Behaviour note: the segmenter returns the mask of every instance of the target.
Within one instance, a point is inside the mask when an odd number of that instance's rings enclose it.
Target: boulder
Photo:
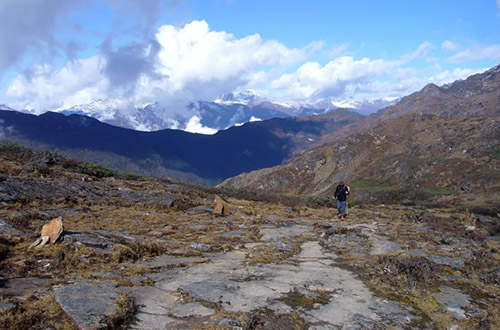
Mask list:
[[[48,236],[49,238],[49,243],[54,244],[63,232],[63,226],[62,217],[58,217],[51,220],[48,224],[44,225],[42,229],[41,236],[42,238]]]
[[[214,210],[214,214],[226,216],[229,215],[229,210],[227,204],[220,196],[216,195],[214,200],[215,204]]]
[[[63,226],[62,217],[58,217],[53,219],[48,223],[42,227],[41,236],[27,248],[29,249],[34,248],[38,249],[44,247],[48,243],[54,244],[59,238],[63,231]]]

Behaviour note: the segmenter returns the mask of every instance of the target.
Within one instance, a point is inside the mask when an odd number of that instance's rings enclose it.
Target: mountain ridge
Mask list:
[[[97,161],[116,170],[156,176],[168,176],[174,179],[207,184],[216,184],[229,177],[242,173],[279,164],[294,151],[300,148],[305,148],[321,135],[363,118],[363,116],[346,111],[335,111],[326,115],[312,116],[305,118],[277,118],[267,121],[255,122],[221,131],[213,135],[194,134],[178,130],[169,129],[153,132],[143,132],[117,127],[101,122],[93,118],[74,114],[69,116],[50,112],[38,116],[11,111],[1,111],[0,122],[4,128],[3,139],[15,141],[37,148],[53,149],[57,148],[67,155],[86,161]]]

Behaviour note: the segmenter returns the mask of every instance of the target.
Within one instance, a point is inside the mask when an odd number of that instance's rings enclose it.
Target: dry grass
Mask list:
[[[60,306],[55,300],[53,296],[45,296],[38,298],[31,296],[28,300],[20,302],[16,302],[17,307],[1,315],[0,316],[0,329],[17,329],[44,330],[48,329],[67,330],[73,330],[77,329],[72,321],[64,312]]]

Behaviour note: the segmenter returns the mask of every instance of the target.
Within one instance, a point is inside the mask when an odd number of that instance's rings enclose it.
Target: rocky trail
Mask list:
[[[500,285],[498,218],[441,209],[423,209],[406,206],[353,206],[347,219],[340,221],[332,208],[312,208],[227,198],[223,206],[214,204],[214,195],[179,184],[147,181],[143,182],[109,179],[83,184],[64,184],[65,190],[58,188],[59,181],[45,182],[23,179],[22,192],[16,178],[9,178],[0,184],[0,195],[4,207],[0,212],[1,273],[0,284],[0,328],[63,329],[298,329],[440,329],[495,328],[499,325]],[[40,249],[28,249],[43,225],[55,216],[62,216],[65,224],[61,239]],[[26,198],[22,205],[11,201]]]

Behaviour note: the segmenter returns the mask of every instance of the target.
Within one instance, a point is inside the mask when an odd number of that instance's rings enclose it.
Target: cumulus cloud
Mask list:
[[[481,60],[488,59],[496,61],[500,61],[500,45],[491,45],[487,46],[477,46],[470,48],[464,50],[450,57],[449,60],[450,62],[455,63],[471,62]]]
[[[278,89],[284,89],[288,98],[296,100],[305,100],[318,99],[329,96],[340,96],[346,91],[348,86],[360,81],[370,78],[387,74],[397,66],[398,62],[385,61],[381,59],[373,60],[366,58],[360,60],[356,60],[351,57],[344,56],[331,61],[323,66],[316,62],[308,62],[299,67],[296,72],[285,74],[273,82],[272,87]]]
[[[197,116],[192,116],[186,124],[185,129],[183,129],[187,132],[196,133],[200,134],[211,135],[215,134],[219,130],[208,127],[202,125],[201,122],[201,118]]]
[[[153,39],[140,43],[130,43],[116,49],[112,47],[112,40],[108,40],[101,46],[103,54],[87,59],[80,59],[71,61],[58,71],[48,64],[35,67],[29,74],[20,75],[11,82],[5,95],[12,100],[8,104],[21,108],[35,109],[39,112],[51,109],[65,108],[84,103],[100,98],[122,98],[131,104],[142,104],[159,100],[167,110],[165,119],[176,113],[184,112],[187,104],[201,100],[212,100],[217,96],[252,82],[257,83],[259,79],[255,74],[260,71],[266,76],[266,67],[279,67],[296,63],[304,58],[304,50],[296,49],[289,49],[279,42],[271,40],[266,41],[256,34],[239,39],[229,33],[222,31],[211,31],[206,21],[194,21],[180,28],[170,25],[160,26]],[[188,118],[197,113],[183,114]]]
[[[170,89],[175,92],[184,89],[194,82],[210,82],[211,89],[216,89],[222,84],[215,96],[241,85],[243,80],[246,80],[245,74],[251,73],[254,69],[270,65],[274,66],[285,65],[295,63],[303,58],[303,51],[295,49],[289,49],[277,41],[263,41],[257,33],[240,39],[235,38],[232,34],[222,31],[210,31],[208,24],[204,21],[193,21],[180,29],[170,25],[161,26],[156,36],[161,48],[158,55],[159,63],[158,73],[168,78]]]
[[[25,109],[34,110],[39,113],[48,110],[70,107],[77,104],[84,104],[100,98],[108,98],[108,81],[103,77],[102,72],[105,68],[105,64],[102,58],[96,56],[87,59],[71,61],[59,71],[55,71],[50,65],[41,65],[34,68],[29,75],[19,75],[12,81],[6,91],[6,96],[11,100],[10,105],[17,109]]]

